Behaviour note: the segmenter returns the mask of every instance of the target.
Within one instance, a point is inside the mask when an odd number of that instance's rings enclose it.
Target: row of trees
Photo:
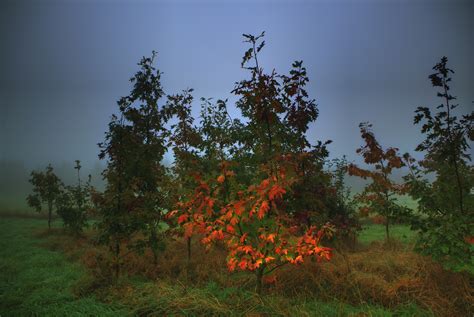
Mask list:
[[[80,161],[76,160],[74,169],[77,169],[77,184],[74,186],[66,186],[54,172],[52,165],[47,166],[44,172],[40,171],[32,171],[30,181],[33,186],[33,193],[27,196],[28,205],[35,209],[36,211],[41,212],[44,205],[47,206],[48,218],[48,228],[51,228],[51,223],[53,215],[53,209],[61,217],[65,226],[75,234],[80,234],[87,223],[86,215],[90,205],[90,194],[92,187],[90,184],[90,174],[88,181],[84,184],[81,183],[80,169],[81,169]]]
[[[87,205],[98,222],[99,241],[108,246],[113,256],[112,265],[118,278],[123,255],[131,250],[139,252],[148,248],[152,251],[155,264],[168,236],[178,233],[188,240],[188,260],[192,257],[192,239],[197,238],[209,247],[216,243],[225,245],[228,251],[227,264],[230,271],[238,269],[255,273],[257,292],[261,291],[263,276],[286,264],[300,264],[308,257],[329,261],[332,249],[320,245],[335,241],[352,242],[359,227],[357,210],[382,214],[386,220],[387,239],[390,223],[401,218],[414,219],[407,208],[398,205],[394,195],[408,193],[419,200],[421,217],[415,222],[422,231],[423,250],[437,257],[438,243],[433,233],[450,234],[447,250],[443,248],[443,259],[462,261],[473,254],[464,238],[472,235],[472,192],[473,170],[467,154],[468,139],[472,140],[472,114],[458,119],[452,115],[448,83],[445,59],[435,68],[438,72],[430,77],[437,86],[441,82],[448,110],[439,112],[433,118],[428,108],[418,108],[415,123],[427,120],[421,131],[428,137],[416,150],[427,152],[425,160],[417,162],[408,155],[400,156],[396,148],[383,149],[376,139],[368,122],[360,125],[364,145],[357,151],[372,168],[366,169],[348,163],[345,158],[329,162],[327,146],[331,141],[309,141],[306,135],[308,125],[318,119],[318,110],[314,99],[309,97],[305,87],[309,79],[302,61],[295,61],[288,75],[265,71],[259,64],[258,55],[265,45],[263,33],[258,36],[243,34],[249,46],[240,65],[249,72],[248,78],[236,83],[232,92],[237,98],[236,107],[240,110],[242,119],[232,119],[227,111],[227,100],[201,99],[200,125],[196,125],[191,112],[192,88],[175,95],[165,95],[160,82],[162,74],[153,66],[156,53],[139,61],[139,70],[131,80],[133,87],[129,95],[118,100],[118,114],[112,116],[99,157],[108,161],[103,175],[108,184],[102,193],[88,186],[82,186],[78,175],[78,185],[64,190],[49,166],[46,173],[32,172],[32,181],[36,193],[28,198],[30,204],[39,208],[41,201],[46,202],[51,213],[54,203],[64,220],[73,218],[77,225],[76,232],[85,224],[84,211]],[[352,200],[344,183],[346,173],[372,180],[362,192]],[[408,166],[411,171],[404,184],[395,184],[390,177],[392,170]],[[163,156],[170,147],[173,151],[175,160],[171,167],[163,166]],[[423,180],[422,173],[436,173],[435,182]]]

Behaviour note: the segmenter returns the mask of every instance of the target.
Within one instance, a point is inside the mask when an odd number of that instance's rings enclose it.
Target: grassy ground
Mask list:
[[[85,275],[85,269],[78,265],[67,261],[64,255],[43,248],[38,245],[39,241],[32,234],[47,223],[43,220],[29,219],[0,219],[0,316],[117,316],[126,315],[124,310],[116,306],[101,303],[92,296],[86,296],[79,298],[75,297],[72,292],[73,285]]]
[[[384,238],[384,228],[380,225],[370,225],[361,234],[362,243],[369,249],[347,254],[336,254],[331,262],[323,266],[308,262],[301,269],[288,267],[279,272],[277,285],[267,285],[266,294],[261,297],[254,294],[252,277],[247,274],[229,274],[221,263],[226,258],[217,252],[203,253],[195,244],[192,280],[187,280],[184,241],[170,245],[160,259],[157,268],[150,264],[150,255],[135,256],[125,259],[129,266],[122,269],[130,274],[114,284],[97,282],[97,254],[103,251],[91,245],[87,238],[76,240],[58,229],[46,232],[46,220],[30,219],[0,218],[0,316],[204,316],[432,316],[432,307],[449,317],[447,307],[457,295],[449,296],[452,290],[448,289],[443,293],[438,290],[444,282],[436,279],[444,274],[440,271],[423,271],[427,261],[406,251],[386,250],[376,241]],[[392,234],[410,242],[414,234],[405,226],[395,226]],[[460,297],[459,302],[451,305],[469,305]],[[458,289],[464,280],[456,276]],[[414,293],[418,293],[420,300],[415,299]],[[85,266],[92,270],[86,273]]]
[[[363,244],[368,244],[375,241],[383,241],[386,235],[385,230],[385,226],[380,224],[370,224],[363,227],[358,237],[358,241]],[[390,237],[395,239],[405,244],[414,243],[416,238],[416,233],[410,229],[409,225],[391,225],[389,228],[389,233]]]

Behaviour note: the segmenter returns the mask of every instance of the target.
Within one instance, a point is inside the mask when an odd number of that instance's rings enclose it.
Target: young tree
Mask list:
[[[87,220],[86,213],[89,206],[91,187],[90,183],[91,177],[89,174],[89,178],[84,187],[82,184],[80,174],[81,165],[79,160],[76,160],[74,169],[77,169],[77,186],[65,186],[58,199],[57,204],[57,213],[62,218],[64,225],[68,228],[75,234],[80,234],[85,226],[87,225]]]
[[[158,230],[165,211],[166,192],[163,188],[167,177],[166,170],[162,163],[163,156],[166,150],[166,140],[168,132],[165,126],[171,115],[167,108],[159,108],[158,101],[164,95],[160,82],[161,73],[152,66],[156,55],[154,51],[151,58],[143,57],[139,64],[140,69],[130,80],[134,85],[129,95],[120,99],[118,103],[120,113],[120,117],[112,116],[105,142],[100,144],[101,151],[99,158],[108,158],[108,166],[104,173],[107,183],[107,187],[103,195],[97,195],[95,200],[102,218],[99,224],[102,240],[114,249],[116,273],[118,277],[121,251],[121,244],[126,243],[131,248],[141,251],[146,247],[150,247],[153,253],[154,260],[156,264],[159,249],[163,246]],[[130,244],[132,236],[141,231],[145,239],[135,239],[134,244]]]
[[[239,145],[241,136],[245,131],[244,125],[237,119],[232,119],[228,113],[227,104],[227,100],[218,100],[214,103],[210,99],[201,98],[201,105],[199,133],[202,139],[199,145],[199,149],[202,154],[201,162],[202,168],[204,174],[218,173],[220,164],[225,161],[239,160],[245,165],[242,159],[244,154],[243,151],[239,151],[241,147]]]
[[[345,245],[349,245],[352,249],[355,245],[356,237],[356,232],[361,229],[357,213],[354,199],[352,198],[350,189],[345,182],[345,177],[348,173],[349,162],[347,160],[346,156],[334,159],[328,162],[328,169],[331,176],[331,191],[329,195],[328,208],[328,217],[337,229],[336,234],[336,238],[341,238]]]
[[[425,253],[453,268],[472,261],[473,251],[465,240],[469,237],[474,236],[474,198],[472,192],[474,181],[474,169],[470,163],[469,142],[474,140],[473,128],[474,112],[458,117],[455,112],[458,105],[453,103],[456,99],[450,92],[451,75],[455,72],[447,66],[448,59],[444,57],[432,68],[436,71],[429,76],[433,86],[440,89],[437,94],[442,100],[435,114],[427,107],[418,107],[415,112],[414,123],[418,124],[422,123],[421,133],[425,135],[425,140],[417,146],[416,151],[425,153],[424,159],[418,163],[407,154],[405,158],[407,163],[411,167],[411,172],[406,178],[412,196],[419,201],[419,209],[425,215],[415,227],[421,229],[420,250]],[[435,175],[434,181],[429,182],[422,175]]]
[[[151,249],[154,263],[157,264],[158,252],[164,248],[164,242],[159,231],[163,216],[166,210],[167,191],[163,188],[168,177],[166,169],[162,162],[164,154],[167,149],[167,140],[169,133],[166,125],[172,114],[167,107],[159,106],[158,102],[164,95],[161,83],[161,73],[154,66],[154,60],[157,52],[153,52],[151,57],[143,57],[139,64],[140,70],[130,79],[134,86],[129,95],[121,99],[120,104],[125,122],[129,127],[133,141],[129,146],[130,155],[126,158],[132,166],[129,176],[132,180],[133,191],[135,195],[134,204],[131,212],[136,229],[143,233],[144,239],[137,240],[134,246],[140,252],[147,247]]]
[[[179,94],[172,96],[168,96],[168,102],[166,106],[169,112],[176,116],[177,122],[171,126],[170,145],[173,145],[174,161],[173,167],[174,181],[179,185],[175,187],[175,197],[178,202],[191,193],[196,185],[193,176],[191,175],[199,171],[199,167],[198,147],[201,142],[201,139],[197,129],[194,125],[194,119],[191,114],[191,106],[193,99],[191,93],[193,89],[188,89]],[[187,236],[188,261],[189,262],[191,258],[191,236]]]
[[[358,196],[357,194],[357,200],[364,205],[359,209],[365,213],[375,212],[385,217],[385,221],[386,239],[389,240],[389,224],[408,215],[408,209],[398,204],[395,195],[399,194],[403,194],[403,186],[395,183],[390,178],[392,171],[403,166],[402,158],[398,154],[398,148],[389,148],[384,150],[376,139],[374,134],[371,129],[372,125],[368,123],[359,124],[361,135],[366,144],[357,149],[357,153],[362,155],[366,164],[373,166],[372,170],[360,168],[354,164],[350,164],[348,168],[349,175],[359,176],[364,179],[370,178],[372,180]]]
[[[332,230],[330,226],[324,227],[318,230],[313,225],[303,233],[291,226],[294,224],[285,209],[284,196],[290,188],[291,178],[287,178],[287,174],[291,174],[290,169],[292,157],[284,157],[274,165],[278,170],[278,176],[265,178],[257,185],[251,185],[247,189],[233,194],[233,198],[225,205],[218,197],[225,180],[233,177],[233,173],[224,167],[218,178],[209,182],[201,181],[196,189],[194,197],[180,205],[178,223],[182,225],[187,236],[196,233],[203,235],[202,243],[209,245],[217,241],[223,241],[227,247],[228,251],[227,264],[230,271],[238,269],[252,272],[256,279],[256,292],[260,294],[262,290],[262,281],[264,276],[270,274],[281,266],[288,264],[296,265],[303,263],[305,257],[315,257],[319,260],[329,260],[331,256],[331,249],[320,246],[323,235],[330,236]],[[267,167],[267,174],[271,168]]]
[[[33,186],[33,194],[28,195],[27,199],[28,205],[34,208],[39,212],[42,210],[42,205],[45,204],[47,205],[48,213],[48,228],[51,229],[51,224],[53,209],[57,204],[57,203],[62,191],[62,183],[58,176],[54,172],[53,168],[50,163],[46,168],[44,172],[32,171],[29,181]]]
[[[120,276],[121,259],[123,251],[123,244],[129,242],[132,235],[136,230],[130,211],[134,204],[135,196],[132,185],[132,180],[130,176],[131,165],[128,156],[131,156],[130,150],[134,148],[127,146],[134,141],[130,132],[130,128],[125,126],[123,116],[119,117],[113,115],[109,124],[109,131],[106,133],[105,142],[99,144],[101,151],[98,158],[102,159],[107,158],[107,167],[103,172],[103,176],[107,183],[104,193],[93,192],[92,197],[96,212],[100,219],[97,224],[99,232],[99,242],[108,246],[113,256],[112,261],[116,280]]]
[[[319,245],[326,230],[317,230],[312,226],[303,233],[293,228],[294,222],[284,200],[284,195],[291,192],[291,186],[299,177],[295,172],[294,155],[286,153],[298,143],[302,149],[306,147],[303,136],[308,124],[315,117],[315,111],[307,110],[315,105],[300,98],[297,104],[292,102],[293,96],[297,96],[297,88],[290,94],[279,86],[284,85],[298,85],[290,80],[280,82],[281,77],[274,71],[267,75],[259,65],[257,54],[264,47],[263,34],[256,36],[243,34],[251,48],[243,55],[242,68],[250,70],[251,78],[237,83],[233,93],[240,97],[236,104],[248,122],[243,130],[245,138],[241,138],[242,150],[250,154],[245,162],[251,166],[255,173],[249,180],[251,186],[235,183],[235,173],[229,169],[230,163],[221,162],[221,174],[206,181],[201,179],[192,197],[178,206],[178,221],[183,227],[186,235],[197,233],[204,235],[202,242],[206,244],[221,240],[225,242],[229,252],[227,262],[230,271],[238,269],[255,273],[257,294],[261,292],[263,276],[288,263],[295,264],[303,263],[305,256],[315,256],[319,259],[329,259],[332,251]],[[300,74],[291,74],[296,77],[304,76],[300,62],[294,66],[300,70]],[[247,66],[252,59],[255,64]],[[302,80],[298,87],[304,84]],[[243,163],[237,158],[237,163]]]

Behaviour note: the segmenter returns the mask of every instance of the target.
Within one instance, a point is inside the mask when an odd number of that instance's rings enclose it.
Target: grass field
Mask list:
[[[383,241],[385,238],[385,228],[383,225],[371,224],[363,227],[358,237],[358,241],[363,244],[368,244],[375,241]],[[389,231],[390,237],[395,239],[405,244],[414,243],[416,238],[416,233],[411,230],[408,225],[400,225],[396,224],[389,227]]]
[[[380,249],[372,249],[365,253],[355,253],[344,257],[336,256],[330,265],[324,267],[322,272],[313,273],[311,263],[301,270],[283,270],[279,276],[281,284],[267,290],[266,294],[261,297],[255,294],[246,276],[236,274],[231,276],[223,271],[216,270],[210,258],[212,254],[202,256],[202,261],[206,261],[207,267],[196,270],[196,281],[187,283],[181,272],[174,278],[159,277],[153,278],[146,274],[132,274],[111,285],[94,286],[94,278],[80,259],[89,252],[83,243],[78,243],[58,229],[53,229],[48,235],[45,220],[8,218],[0,220],[1,243],[0,256],[0,316],[7,316],[211,316],[410,316],[433,316],[431,309],[424,304],[404,297],[404,291],[389,299],[391,293],[399,291],[396,286],[413,272],[401,269],[410,257],[401,256],[395,251],[386,252]],[[383,226],[374,225],[361,232],[362,244],[367,244],[384,238]],[[174,258],[169,254],[162,255],[172,264],[163,263],[159,271],[170,272],[179,268],[181,259],[179,254]],[[397,225],[393,230],[393,236],[409,242],[414,236],[407,227]],[[354,268],[349,280],[334,280],[334,285],[326,284],[348,266],[348,260]],[[303,284],[311,282],[311,278],[323,292],[319,293],[305,288]],[[139,271],[141,266],[148,267],[146,263],[132,261],[132,265]],[[403,278],[398,281],[391,270],[397,271]],[[327,279],[316,280],[321,275],[328,275]],[[382,274],[387,275],[379,282],[373,279],[381,278]],[[373,283],[373,289],[363,286]],[[397,284],[379,284],[393,281]],[[141,257],[134,260],[144,262]],[[373,276],[369,278],[369,270]],[[351,283],[358,284],[354,288]]]
[[[44,220],[7,218],[9,219],[0,219],[0,316],[7,316],[126,316],[126,310],[117,306],[104,304],[95,299],[94,296],[86,296],[78,298],[72,294],[72,286],[86,274],[85,269],[77,264],[68,262],[63,254],[45,249],[39,246],[40,241],[34,238],[34,233],[46,224]]]

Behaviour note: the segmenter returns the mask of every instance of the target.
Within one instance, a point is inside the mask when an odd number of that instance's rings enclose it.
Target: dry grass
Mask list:
[[[380,243],[372,243],[369,247],[361,248],[354,252],[335,252],[335,256],[330,262],[322,263],[308,261],[300,267],[286,266],[276,272],[277,282],[267,286],[267,293],[288,297],[305,295],[327,301],[340,301],[354,305],[379,305],[390,309],[414,303],[438,316],[469,316],[474,310],[474,279],[472,275],[449,272],[426,257],[418,255],[405,246],[393,242],[388,245]],[[107,249],[92,244],[93,231],[80,238],[74,238],[53,230],[47,234],[54,237],[48,241],[49,247],[63,250],[70,258],[78,259],[94,273],[96,277],[78,286],[77,293],[101,292],[103,297],[111,296],[120,298],[123,302],[138,301],[140,297],[147,298],[147,305],[136,303],[145,311],[137,311],[135,315],[147,315],[151,308],[158,315],[165,312],[158,307],[174,307],[172,311],[191,311],[199,314],[199,305],[203,305],[218,315],[228,315],[229,305],[220,302],[211,294],[196,291],[195,287],[207,285],[211,281],[223,288],[227,287],[252,290],[254,281],[253,275],[244,273],[230,274],[226,271],[225,260],[226,253],[223,247],[217,247],[207,251],[195,240],[192,248],[193,252],[192,259],[188,264],[186,253],[186,242],[182,239],[170,239],[167,243],[166,251],[160,254],[157,265],[153,265],[153,257],[150,251],[141,255],[131,252],[123,257],[122,272],[129,276],[143,276],[148,282],[145,287],[137,289],[128,285],[114,286],[110,278],[111,273]],[[233,303],[234,310],[240,304],[242,309],[251,305],[258,305],[255,299],[242,299],[236,298]],[[176,302],[160,303],[165,298],[175,298]],[[156,297],[157,304],[150,304],[150,299]],[[126,296],[127,292],[133,292],[135,296]],[[281,310],[285,307],[274,307]]]
[[[409,250],[374,243],[369,248],[352,253],[336,253],[331,262],[321,264],[308,262],[304,264],[302,269],[291,267],[286,267],[277,273],[278,277],[277,291],[284,293],[299,293],[304,292],[315,293],[318,297],[326,299],[335,299],[354,304],[377,304],[390,308],[414,302],[421,307],[431,311],[440,316],[469,316],[474,310],[474,278],[467,273],[461,274],[446,271],[438,264]]]

